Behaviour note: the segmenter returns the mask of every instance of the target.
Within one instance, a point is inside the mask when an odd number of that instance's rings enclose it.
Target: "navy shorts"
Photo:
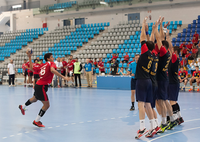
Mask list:
[[[131,90],[136,90],[136,79],[131,78]]]
[[[169,82],[167,81],[157,81],[158,85],[157,94],[157,99],[160,100],[167,100],[168,98],[168,86]]]
[[[153,85],[152,88],[152,93],[153,99],[151,103],[152,108],[155,108],[155,102],[157,98],[157,91],[158,87]]]
[[[178,101],[179,90],[180,84],[169,84],[168,89],[168,100],[174,101]]]
[[[152,95],[152,83],[151,79],[137,79],[136,84],[136,99],[137,101],[151,103],[153,98]]]

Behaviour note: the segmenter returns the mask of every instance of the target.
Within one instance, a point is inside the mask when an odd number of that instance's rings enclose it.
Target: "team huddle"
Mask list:
[[[130,110],[134,110],[134,101],[135,99],[134,94],[136,91],[136,100],[138,103],[140,124],[140,128],[137,133],[136,140],[146,134],[146,137],[152,137],[158,133],[163,133],[167,130],[170,130],[176,126],[184,122],[183,118],[181,116],[179,104],[177,103],[178,99],[179,90],[180,82],[178,74],[179,66],[179,47],[173,47],[169,35],[169,30],[167,30],[168,23],[162,27],[162,23],[164,20],[164,16],[161,20],[161,17],[157,20],[153,26],[152,34],[150,36],[148,33],[148,25],[146,24],[147,16],[143,22],[141,31],[141,35],[140,39],[141,43],[141,56],[136,58],[135,62],[130,64],[128,72],[132,77],[131,84],[132,96],[131,94],[132,106]],[[148,131],[145,127],[145,112],[149,119],[150,124],[150,128]],[[156,111],[154,110],[155,106],[160,116],[162,121],[160,127],[159,125]],[[158,26],[160,23],[160,32],[158,32]]]

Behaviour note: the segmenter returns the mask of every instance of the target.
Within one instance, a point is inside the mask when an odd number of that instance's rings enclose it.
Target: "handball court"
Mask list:
[[[135,140],[136,133],[139,128],[138,108],[136,103],[136,111],[129,111],[131,105],[130,96],[130,91],[118,90],[110,90],[88,89],[84,88],[80,89],[70,88],[49,88],[47,93],[50,101],[50,108],[42,118],[41,120],[46,127],[44,128],[38,128],[32,124],[42,106],[41,102],[37,102],[27,107],[26,114],[25,116],[22,115],[18,107],[19,104],[24,104],[33,94],[33,88],[17,87],[0,86],[1,93],[0,94],[0,110],[1,114],[0,119],[0,142],[79,142],[131,142],[135,141],[160,142],[195,142],[199,141],[198,135],[200,131],[200,108],[199,103],[200,97],[199,93],[195,93],[181,92],[179,96],[179,102],[183,118],[185,122],[181,126],[176,126],[173,130],[169,130],[162,134],[156,135],[152,138],[146,139],[148,138],[143,137],[139,140]],[[146,126],[149,130],[149,122],[146,117]],[[160,117],[158,117],[160,123]]]

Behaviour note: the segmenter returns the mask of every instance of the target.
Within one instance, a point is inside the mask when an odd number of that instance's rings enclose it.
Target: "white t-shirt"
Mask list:
[[[63,66],[62,62],[55,61],[54,63],[55,63],[57,68],[59,68],[63,67]],[[60,70],[62,69],[58,69],[56,70]]]
[[[10,74],[9,75],[15,74],[15,65],[10,63],[8,65],[9,72]]]

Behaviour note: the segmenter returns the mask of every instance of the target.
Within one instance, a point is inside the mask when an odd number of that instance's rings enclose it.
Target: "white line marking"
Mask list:
[[[75,125],[77,123],[72,123],[70,124]]]
[[[117,117],[120,118],[124,118],[122,117]]]
[[[178,133],[179,133],[192,130],[199,129],[200,129],[200,127],[194,127],[196,128],[192,128],[179,131],[168,134],[158,137],[147,142],[151,142],[164,137]]]
[[[67,126],[69,124],[64,124],[64,126]]]
[[[185,110],[187,109],[182,109]]]
[[[4,137],[1,139],[6,139],[8,137]]]
[[[14,135],[10,135],[10,137],[14,137]]]
[[[102,119],[105,120],[109,120],[107,119]]]
[[[93,122],[91,121],[86,121],[89,122]]]
[[[195,109],[200,109],[198,107]]]
[[[83,122],[78,122],[81,123],[85,123]]]
[[[48,129],[52,129],[52,127],[48,127]]]
[[[114,119],[116,118],[112,118],[110,119]]]
[[[101,121],[99,120],[94,120],[97,121]]]
[[[61,127],[59,125],[55,127]]]
[[[29,131],[28,131],[24,133],[29,133]]]
[[[200,120],[200,119],[194,119],[185,121],[186,122],[196,121]]]
[[[19,133],[16,135],[21,135],[23,133]]]

